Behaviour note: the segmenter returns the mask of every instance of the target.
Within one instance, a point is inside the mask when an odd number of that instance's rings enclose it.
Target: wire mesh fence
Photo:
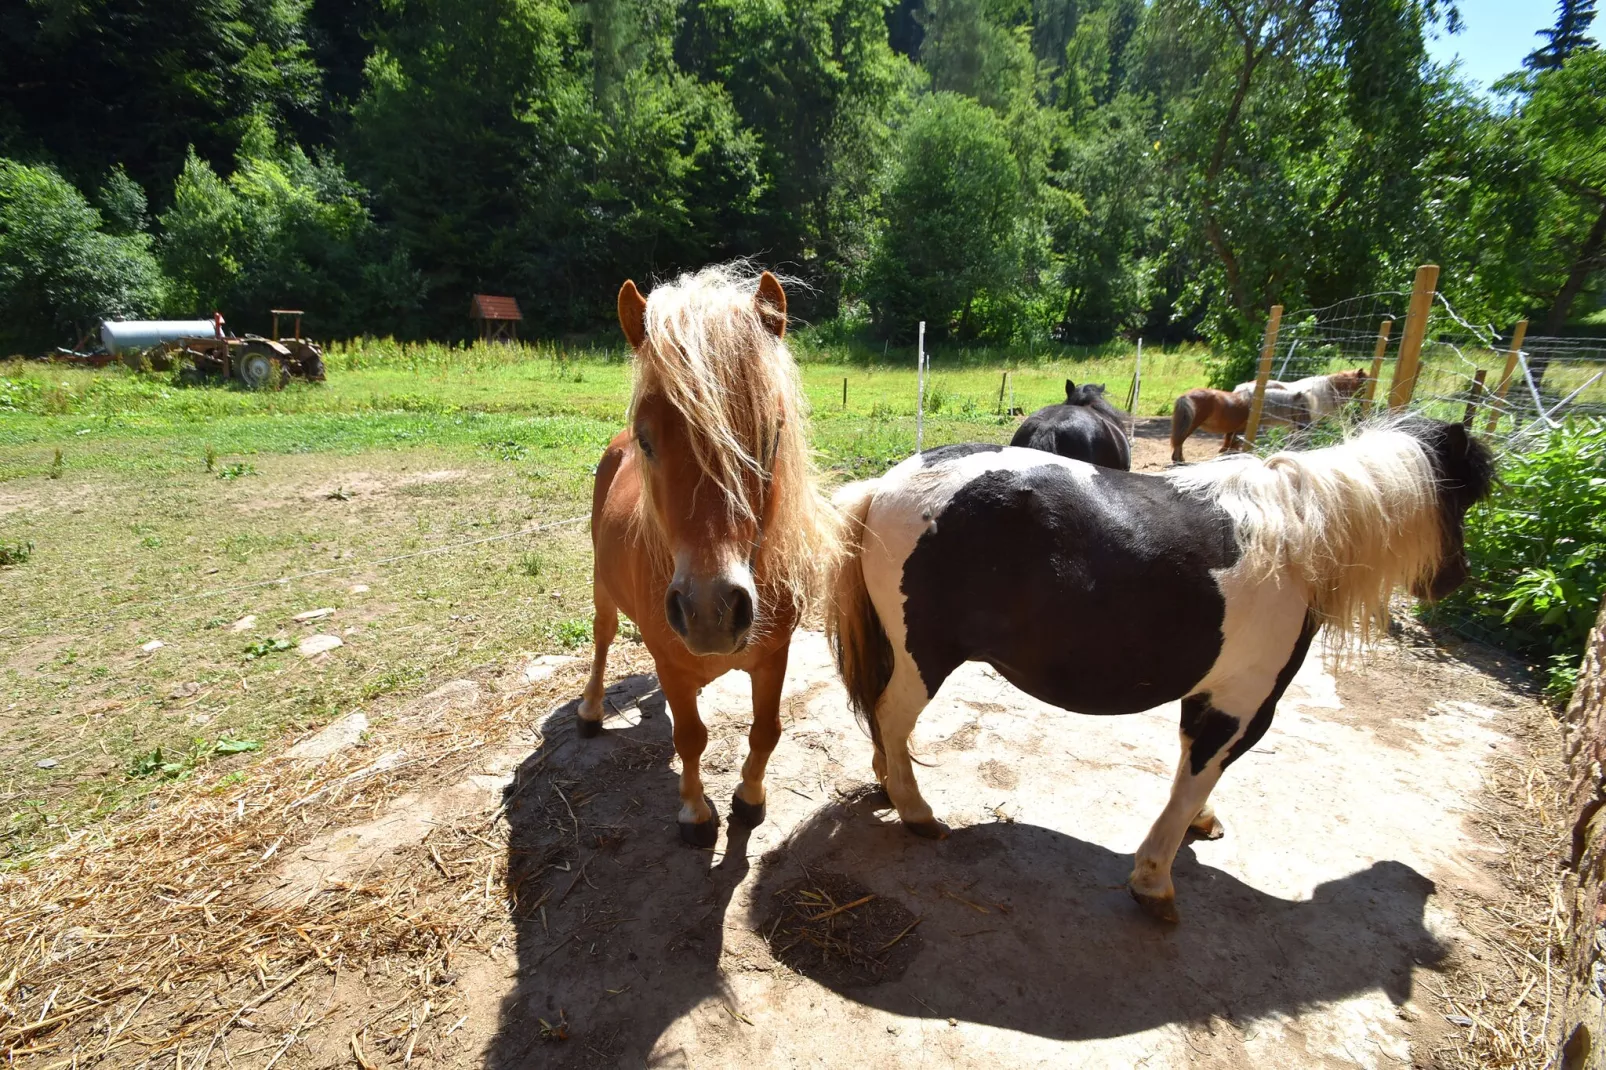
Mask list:
[[[1311,448],[1332,442],[1381,411],[1410,411],[1465,424],[1496,449],[1502,479],[1491,501],[1468,516],[1467,542],[1473,578],[1455,595],[1428,615],[1464,635],[1511,649],[1545,672],[1554,695],[1564,695],[1606,584],[1606,340],[1528,336],[1525,322],[1504,329],[1469,322],[1419,274],[1416,290],[1373,293],[1283,316],[1260,365],[1268,382],[1266,409],[1272,411],[1270,390],[1341,372],[1363,370],[1367,380],[1350,401],[1258,429],[1251,448],[1262,454],[1285,448]]]

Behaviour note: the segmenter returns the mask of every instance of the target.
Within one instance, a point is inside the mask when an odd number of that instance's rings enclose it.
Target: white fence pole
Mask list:
[[[918,329],[917,370],[917,415],[916,454],[922,452],[923,444],[923,427],[924,393],[926,359],[924,349],[924,337],[926,325],[925,321],[920,321]]]

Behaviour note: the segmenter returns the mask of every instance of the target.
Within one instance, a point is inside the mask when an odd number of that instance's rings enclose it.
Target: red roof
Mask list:
[[[489,320],[499,320],[522,321],[522,315],[515,299],[508,296],[498,296],[482,294],[474,294],[471,305],[471,318]]]

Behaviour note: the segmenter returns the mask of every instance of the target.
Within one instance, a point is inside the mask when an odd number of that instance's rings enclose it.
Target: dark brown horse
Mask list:
[[[699,689],[733,669],[751,674],[754,712],[747,757],[730,815],[750,827],[765,819],[765,767],[781,733],[780,700],[792,631],[811,601],[818,569],[833,560],[836,544],[835,515],[816,490],[794,360],[784,342],[787,302],[781,283],[767,271],[756,278],[736,268],[716,266],[656,288],[645,300],[631,281],[618,293],[618,318],[634,353],[636,373],[629,427],[613,438],[596,472],[592,515],[595,658],[579,711],[580,735],[593,736],[603,727],[606,658],[622,612],[634,620],[652,657],[673,718],[673,741],[681,761],[679,825],[682,839],[701,848],[715,844],[719,816],[703,791],[699,764],[708,739],[696,705]]]

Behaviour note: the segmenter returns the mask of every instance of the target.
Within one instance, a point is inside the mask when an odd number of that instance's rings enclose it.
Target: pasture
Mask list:
[[[1500,658],[1414,630],[1359,665],[1312,657],[1271,736],[1225,778],[1217,798],[1229,838],[1186,849],[1177,869],[1188,916],[1176,934],[1146,927],[1120,888],[1126,859],[1163,796],[1176,744],[1174,708],[1108,723],[1047,710],[972,665],[916,732],[935,806],[959,829],[943,846],[910,840],[865,798],[870,756],[815,633],[798,635],[766,824],[708,856],[675,843],[668,725],[645,652],[623,632],[609,675],[614,715],[601,741],[575,740],[571,721],[590,630],[589,480],[599,452],[622,423],[631,374],[623,351],[369,346],[333,351],[328,384],[266,394],[181,386],[167,377],[0,364],[0,548],[28,548],[0,581],[0,868],[63,875],[7,900],[14,926],[33,925],[67,902],[84,934],[56,948],[64,1028],[3,1038],[21,1065],[48,1066],[97,1050],[114,1066],[161,1060],[266,1065],[726,1065],[782,1050],[801,1065],[904,1065],[939,1050],[951,1066],[1013,1064],[1277,1066],[1517,1065],[1518,1040],[1458,1028],[1495,1005],[1537,1019],[1547,976],[1494,970],[1528,930],[1554,759],[1554,726]],[[914,448],[914,370],[804,339],[798,345],[820,463],[833,479],[877,474]],[[946,355],[937,351],[924,442],[1008,441],[1019,419],[998,413],[1000,382],[1026,412],[1063,398],[1063,380],[1104,382],[1119,405],[1132,375],[1129,351]],[[1133,469],[1163,467],[1170,399],[1205,380],[1200,351],[1146,352]],[[708,690],[709,789],[725,808],[745,746],[746,682],[729,676]],[[118,1015],[71,1002],[90,964],[111,953],[129,975]],[[368,727],[323,763],[286,757],[289,745],[360,711]],[[134,917],[163,918],[165,936],[113,952],[102,937]],[[339,648],[303,658],[297,644],[314,634],[340,638]],[[1213,457],[1220,438],[1195,436],[1187,458]]]

